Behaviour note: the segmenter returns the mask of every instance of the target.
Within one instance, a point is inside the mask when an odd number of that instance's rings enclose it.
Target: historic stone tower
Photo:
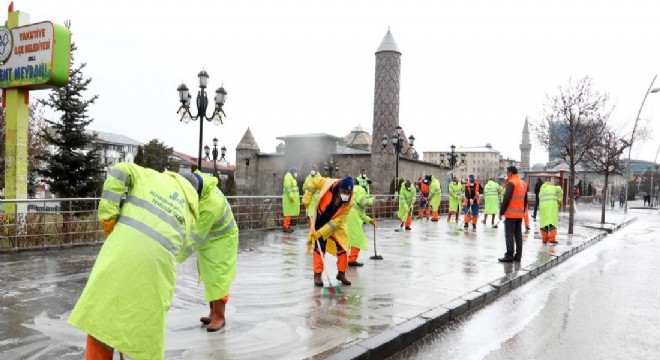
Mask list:
[[[389,29],[376,52],[373,125],[372,138],[372,162],[370,178],[374,181],[372,188],[372,193],[385,193],[389,192],[390,181],[394,176],[395,160],[394,156],[385,152],[381,144],[381,137],[386,136],[389,140],[399,122],[399,99],[400,85],[401,53]]]
[[[399,101],[400,83],[401,53],[389,29],[375,54],[376,55],[374,101],[374,110],[372,140],[372,153],[380,153],[382,148],[380,140],[383,136],[390,137],[393,133],[395,128],[399,123]]]
[[[520,144],[521,156],[521,171],[530,171],[530,154],[532,146],[530,142],[529,127],[528,122],[528,118],[526,117],[524,125],[524,128],[522,132],[522,143]]]

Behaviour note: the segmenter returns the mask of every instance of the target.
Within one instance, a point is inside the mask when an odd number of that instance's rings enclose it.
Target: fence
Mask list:
[[[17,213],[6,215],[0,212],[0,251],[9,251],[58,246],[70,246],[101,242],[106,239],[98,221],[97,212],[99,198],[76,198],[74,199],[40,199],[0,200],[0,205],[14,203],[17,207]],[[281,196],[227,196],[228,201],[231,205],[233,213],[240,230],[265,229],[281,228],[283,220]],[[397,218],[398,200],[395,195],[375,195],[374,206],[367,209],[367,215],[377,218]],[[308,221],[302,204],[300,215],[292,219],[292,225],[305,225]],[[444,193],[440,206],[440,213],[446,213],[448,208],[448,198]],[[419,204],[416,200],[412,214],[417,214]]]

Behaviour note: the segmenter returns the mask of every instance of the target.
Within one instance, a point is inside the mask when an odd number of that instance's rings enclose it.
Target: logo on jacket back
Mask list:
[[[168,197],[172,200],[176,202],[182,207],[184,207],[185,203],[185,200],[181,197],[180,196],[178,192],[174,192]]]

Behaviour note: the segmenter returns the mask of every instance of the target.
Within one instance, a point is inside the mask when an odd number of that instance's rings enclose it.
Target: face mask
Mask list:
[[[347,202],[349,200],[350,196],[350,194],[340,194],[341,199],[343,202]]]
[[[295,178],[297,178],[297,173],[294,173],[293,176]]]
[[[312,170],[311,173],[312,176],[315,176],[316,175],[316,171],[314,170]]]

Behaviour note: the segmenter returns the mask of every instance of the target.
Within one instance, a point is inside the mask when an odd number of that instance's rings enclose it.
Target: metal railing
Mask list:
[[[16,204],[16,214],[6,214],[0,211],[0,251],[11,251],[38,248],[69,246],[102,242],[106,237],[101,228],[97,215],[99,198],[85,198],[55,199],[14,199],[0,200],[0,207],[10,204]],[[227,197],[240,230],[267,229],[281,228],[283,223],[282,196],[229,196]],[[375,195],[374,206],[367,209],[367,215],[377,218],[397,218],[398,206],[398,198],[394,195]],[[304,208],[301,203],[300,215],[292,219],[292,225],[305,225],[309,221]],[[446,214],[448,207],[448,196],[443,194],[439,213]],[[419,202],[415,201],[413,212],[414,217],[418,214]]]
[[[97,220],[97,211],[99,198],[71,198],[69,199],[18,199],[0,200],[0,204],[3,210],[0,214],[0,251],[7,250],[14,250],[93,243],[106,239]],[[14,204],[17,212],[7,214],[3,211],[7,204]]]

